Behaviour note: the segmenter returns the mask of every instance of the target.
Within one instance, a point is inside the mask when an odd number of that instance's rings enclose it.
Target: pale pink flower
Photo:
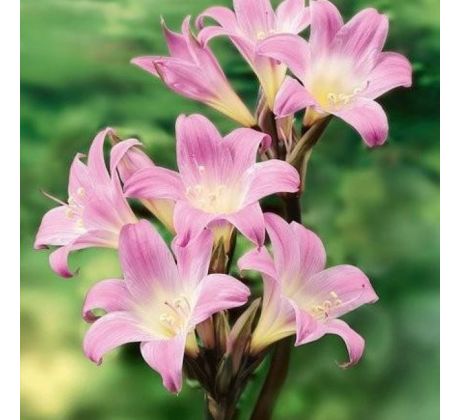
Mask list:
[[[164,385],[170,392],[179,393],[182,383],[182,366],[185,351],[192,356],[196,354],[197,346],[194,332],[195,326],[208,318],[214,313],[242,305],[247,301],[251,291],[245,285],[229,275],[221,274],[208,274],[212,245],[212,233],[205,229],[189,246],[175,249],[176,262],[166,244],[150,223],[142,219],[138,224],[124,226],[120,235],[119,255],[123,274],[123,280],[110,279],[99,282],[89,291],[83,309],[83,317],[90,322],[96,320],[87,333],[84,340],[84,349],[86,356],[99,365],[105,353],[121,345],[132,342],[139,342],[142,355],[147,363],[162,376]],[[92,313],[93,309],[104,309],[106,314],[98,318]]]
[[[392,52],[382,52],[388,31],[388,18],[373,9],[364,9],[345,24],[339,12],[333,4],[326,0],[315,0],[310,2],[311,22],[309,43],[298,36],[292,35],[277,35],[267,38],[258,46],[258,53],[278,60],[285,63],[302,84],[293,78],[287,77],[277,96],[274,110],[278,117],[286,116],[306,107],[318,118],[324,117],[330,114],[337,116],[355,128],[369,147],[384,144],[388,134],[388,122],[385,112],[375,99],[390,90],[399,86],[410,87],[412,82],[411,66],[408,60],[400,54]]]
[[[136,139],[129,139],[115,144],[112,149],[112,154],[118,161],[117,169],[123,183],[136,172],[141,169],[156,167],[153,162],[143,151],[141,147],[143,145]],[[142,204],[162,223],[167,227],[170,232],[174,233],[173,220],[174,201],[165,199],[151,200],[153,199],[141,199]]]
[[[304,0],[285,0],[274,10],[269,0],[233,0],[234,12],[226,7],[215,6],[207,9],[197,18],[197,25],[201,30],[198,36],[199,40],[205,44],[214,37],[224,35],[230,39],[257,75],[267,99],[268,105],[272,108],[276,94],[285,77],[286,66],[278,63],[274,60],[256,54],[256,48],[259,42],[269,36],[278,33],[286,33],[297,34],[306,28],[310,22],[309,8],[305,6]],[[212,26],[204,27],[204,21],[207,17],[211,18],[220,26]]]
[[[256,353],[274,342],[296,333],[296,346],[317,340],[326,334],[338,334],[344,341],[348,349],[350,361],[343,366],[354,364],[361,358],[364,348],[364,340],[343,321],[338,318],[364,304],[376,302],[378,298],[365,274],[357,268],[349,265],[340,265],[325,269],[326,255],[322,242],[315,234],[296,222],[288,223],[275,214],[265,213],[266,228],[272,244],[273,258],[265,247],[258,250],[253,250],[241,257],[238,263],[241,270],[256,270],[261,273],[264,281],[264,292],[261,316],[253,335],[251,346],[252,352]]]
[[[222,228],[222,221],[233,225],[245,236],[259,246],[263,244],[265,233],[263,214],[259,202],[261,198],[279,192],[298,192],[300,180],[297,171],[287,162],[274,159],[256,163],[257,153],[261,143],[266,145],[269,138],[266,134],[247,128],[236,129],[223,138],[213,124],[203,116],[196,114],[189,116],[180,116],[176,123],[178,173],[165,168],[155,167],[139,171],[130,178],[125,185],[125,191],[128,197],[155,199],[170,199],[176,201],[174,212],[174,225],[180,243],[191,239],[207,226]]]
[[[134,58],[132,63],[161,79],[171,90],[186,97],[202,102],[235,120],[244,126],[253,127],[256,123],[253,116],[230,85],[217,60],[209,48],[200,44],[190,30],[189,16],[183,22],[181,34],[170,31],[162,21],[164,33],[171,57],[153,56],[146,56]]]
[[[77,154],[70,168],[67,203],[54,199],[62,205],[50,210],[44,215],[36,237],[34,248],[39,249],[54,246],[61,247],[50,254],[50,265],[55,272],[64,277],[71,277],[72,273],[69,269],[67,260],[70,251],[91,247],[102,247],[117,248],[119,233],[123,225],[137,222],[136,218],[123,195],[121,184],[115,169],[118,161],[112,154],[110,164],[111,168],[109,173],[104,160],[103,147],[105,138],[112,130],[108,128],[98,133],[93,141],[88,154],[87,165],[81,162],[82,154]]]

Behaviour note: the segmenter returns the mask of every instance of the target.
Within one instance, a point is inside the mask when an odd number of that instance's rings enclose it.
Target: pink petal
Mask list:
[[[256,53],[258,54],[272,58],[287,65],[294,75],[303,81],[306,77],[310,61],[310,48],[307,42],[299,36],[294,34],[280,34],[267,37],[257,45]]]
[[[133,138],[122,141],[114,145],[111,150],[110,157],[110,171],[113,177],[117,169],[123,182],[136,171],[143,168],[154,166],[152,162],[145,153],[141,151],[140,147],[143,144],[138,140]]]
[[[83,346],[85,354],[87,357],[98,365],[102,363],[102,358],[104,354],[126,343],[147,341],[152,339],[152,336],[145,332],[141,327],[138,321],[133,315],[128,312],[122,311],[118,311],[109,313],[100,318],[90,327],[85,336]]]
[[[337,116],[355,128],[368,146],[373,147],[382,145],[386,141],[388,134],[388,122],[386,114],[380,105],[375,101],[365,98],[356,98],[350,106],[334,113]]]
[[[69,278],[74,275],[68,265],[68,257],[71,251],[93,247],[104,247],[115,248],[117,243],[117,237],[114,233],[101,230],[93,230],[85,233],[78,237],[72,242],[52,252],[49,257],[49,262],[52,270],[62,277]]]
[[[196,26],[200,29],[204,28],[204,18],[210,18],[217,22],[221,27],[227,30],[236,30],[237,24],[236,17],[233,11],[225,7],[219,6],[215,6],[207,9],[198,16],[196,20]]]
[[[204,178],[211,181],[216,180],[223,179],[228,172],[228,166],[231,161],[230,150],[226,154],[223,147],[221,135],[213,124],[208,119],[198,114],[194,114],[187,117],[183,115],[179,116],[176,123],[177,153],[177,159],[179,170],[184,180],[191,185],[202,184]],[[227,168],[222,166],[227,164]]]
[[[141,220],[136,224],[129,224],[123,227],[120,235],[119,252],[122,269],[127,287],[131,294],[137,298],[142,299],[148,298],[153,293],[158,293],[166,291],[174,291],[178,284],[178,271],[173,256],[162,238],[149,222],[145,220]]]
[[[295,312],[296,326],[296,336],[295,347],[305,343],[307,341],[317,332],[318,322],[307,312],[303,310],[294,302],[290,300],[289,301],[293,308]]]
[[[332,3],[326,0],[310,0],[310,6],[311,20],[309,41],[311,46],[312,52],[315,58],[329,51],[330,44],[338,31],[343,25],[343,21],[339,11]]]
[[[277,278],[298,278],[300,260],[300,250],[297,239],[294,235],[290,225],[283,219],[279,216],[273,213],[265,213],[264,216],[266,228],[272,245],[275,266],[278,274]]]
[[[305,0],[286,0],[281,2],[276,10],[277,26],[277,30],[281,32],[298,33],[304,30],[310,23],[310,12],[308,7],[305,7]]]
[[[55,245],[57,246],[69,244],[82,234],[81,229],[77,228],[76,219],[72,219],[67,216],[68,206],[59,206],[50,210],[43,216],[34,244],[34,249],[40,249],[45,248],[49,245]]]
[[[176,256],[179,274],[179,279],[185,281],[187,286],[194,287],[208,274],[212,251],[213,241],[213,235],[211,231],[205,228],[199,235],[184,246],[178,245],[174,246],[174,252]]]
[[[104,145],[105,139],[109,132],[113,132],[111,128],[106,128],[98,133],[94,139],[91,145],[89,150],[87,163],[89,174],[96,185],[102,185],[110,183],[110,177],[105,163],[103,147]]]
[[[326,252],[323,244],[320,238],[313,232],[307,229],[303,225],[291,221],[290,226],[299,247],[299,253],[301,264],[300,269],[301,277],[308,278],[314,274],[324,270],[326,262]]]
[[[362,356],[364,351],[365,343],[364,339],[357,333],[351,328],[350,328],[348,324],[341,320],[335,319],[327,322],[324,326],[325,332],[329,334],[336,334],[342,338],[346,345],[349,356],[349,361],[340,364],[340,366],[344,368],[349,367],[358,363]]]
[[[287,162],[275,159],[257,163],[248,171],[247,180],[249,186],[244,205],[255,203],[262,198],[275,193],[284,192],[298,192],[300,185],[300,178],[296,169]]]
[[[254,249],[244,254],[238,261],[238,267],[240,271],[247,270],[254,270],[271,277],[271,278],[276,279],[277,275],[273,260],[271,256],[265,247],[259,249],[261,250]]]
[[[189,241],[193,239],[199,234],[213,221],[220,216],[213,214],[204,212],[191,206],[188,202],[182,201],[178,201],[175,206],[174,211],[174,228],[177,233],[176,244],[179,246],[185,246]]]
[[[378,297],[372,287],[368,278],[362,271],[355,267],[350,265],[339,265],[324,270],[315,274],[308,279],[302,289],[298,291],[299,299],[305,301],[308,299],[315,302],[320,305],[326,301],[330,301],[332,305],[327,314],[328,318],[337,318],[365,304],[377,302]]]
[[[257,202],[244,207],[243,209],[236,213],[226,215],[226,219],[232,224],[248,239],[259,247],[263,245],[265,238],[265,230],[263,214],[259,203]]]
[[[379,55],[375,68],[371,72],[369,76],[369,83],[367,88],[363,94],[364,95],[373,99],[382,95],[388,91],[400,86],[406,87],[410,87],[412,83],[412,68],[410,63],[407,58],[400,54],[392,52],[384,52]]]
[[[249,128],[239,128],[234,130],[223,138],[223,144],[230,149],[231,153],[233,166],[234,166],[233,171],[235,175],[241,176],[245,170],[256,163],[257,157],[257,152],[261,149],[265,149],[269,147],[271,143],[271,139],[269,135]]]
[[[87,293],[82,311],[83,318],[88,322],[92,322],[101,317],[95,316],[92,311],[96,309],[102,309],[107,312],[122,311],[126,311],[130,309],[131,305],[130,295],[124,281],[113,279],[108,279],[96,283]]]
[[[273,9],[269,0],[233,0],[234,8],[238,23],[242,30],[249,36],[256,38],[259,32],[268,33],[275,27],[275,15]]]
[[[89,173],[88,168],[85,164],[81,162],[81,158],[85,155],[78,153],[75,157],[71,165],[69,176],[68,196],[73,198],[77,204],[84,204],[84,198],[82,199],[78,193],[80,188],[84,188],[84,189],[88,195],[94,189],[93,180]]]
[[[191,324],[194,325],[201,323],[215,313],[224,310],[240,306],[246,303],[250,294],[250,289],[241,282],[230,276],[225,274],[211,274],[202,279],[197,290],[199,294],[197,300],[193,313]]]
[[[186,334],[179,334],[168,340],[158,340],[145,342],[141,343],[141,352],[143,357],[150,367],[159,373],[162,377],[164,387],[171,392],[177,394],[180,392],[182,385],[182,368],[185,349]]]
[[[151,74],[157,77],[159,77],[159,75],[154,63],[161,58],[158,56],[142,56],[134,58],[133,58],[130,62]]]
[[[188,45],[186,37],[182,34],[171,31],[167,26],[164,20],[162,19],[161,23],[164,35],[171,57],[180,58],[186,60],[190,60],[193,58],[190,54]]]
[[[277,117],[280,118],[292,115],[296,112],[316,103],[313,97],[308,92],[305,87],[296,80],[288,76],[287,76],[280,89],[275,99],[274,112]]]
[[[184,187],[180,176],[177,172],[164,168],[153,166],[153,167],[141,169],[133,174],[125,183],[124,187],[126,196],[134,198],[147,198],[145,199],[156,198],[178,200],[184,198]]]
[[[381,52],[387,37],[388,31],[388,18],[384,15],[380,14],[374,9],[369,8],[358,13],[337,32],[332,48],[336,51],[355,60],[357,68],[361,68],[368,71],[374,63],[378,53]]]

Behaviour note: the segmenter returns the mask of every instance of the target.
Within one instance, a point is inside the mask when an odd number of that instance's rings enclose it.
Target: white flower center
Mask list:
[[[307,77],[307,88],[324,111],[329,112],[338,111],[349,104],[362,92],[367,88],[367,81],[362,77],[356,73],[353,62],[345,58],[335,57],[328,57],[318,60],[312,67],[309,77]]]
[[[165,334],[170,337],[175,336],[186,327],[191,314],[191,307],[189,302],[185,295],[181,295],[180,297],[171,302],[169,301],[164,301],[164,311],[160,313],[159,320]]]
[[[85,196],[86,193],[84,187],[80,187],[76,190],[76,194],[77,200],[71,194],[68,199],[68,202],[65,214],[67,218],[74,221],[75,226],[78,230],[85,231],[85,228],[82,217],[84,206],[82,200]]]
[[[317,319],[324,319],[328,318],[332,309],[336,308],[342,304],[342,301],[334,290],[329,293],[329,297],[325,299],[320,303],[309,305],[309,309],[308,311],[311,315]]]

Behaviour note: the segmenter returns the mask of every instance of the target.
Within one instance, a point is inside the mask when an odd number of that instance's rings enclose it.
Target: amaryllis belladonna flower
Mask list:
[[[136,172],[141,169],[147,168],[151,168],[155,166],[152,160],[143,152],[141,143],[135,139],[131,139],[121,142],[117,142],[112,149],[112,155],[116,156],[118,162],[117,169],[123,183]],[[159,199],[155,200],[149,199],[141,199],[142,204],[161,222],[168,228],[168,230],[174,233],[173,220],[174,201],[165,199]]]
[[[182,366],[185,351],[192,356],[196,354],[197,345],[194,333],[195,326],[217,312],[242,305],[247,301],[250,291],[245,285],[234,278],[224,274],[208,274],[212,245],[212,233],[207,230],[203,231],[189,246],[175,249],[177,265],[171,253],[161,237],[149,222],[141,220],[138,224],[124,226],[120,235],[119,254],[124,280],[109,279],[99,282],[88,292],[82,314],[89,323],[96,320],[87,333],[84,340],[84,352],[94,362],[100,364],[105,353],[121,345],[132,342],[139,342],[142,355],[147,363],[162,376],[164,385],[170,392],[179,393],[182,383]],[[98,319],[93,313],[93,309],[103,309],[107,313]]]
[[[339,12],[333,4],[326,0],[315,0],[310,3],[311,19],[310,36],[309,43],[296,35],[274,35],[261,42],[257,53],[277,59],[286,64],[292,72],[303,84],[290,77],[286,78],[277,96],[274,111],[280,117],[290,115],[299,110],[309,107],[308,120],[314,120],[331,114],[340,118],[354,127],[369,146],[378,146],[386,141],[388,133],[388,122],[385,112],[375,99],[390,90],[399,86],[409,87],[411,83],[411,65],[405,57],[398,53],[382,51],[388,32],[388,18],[373,9],[366,9],[360,12],[345,25]]]
[[[145,56],[134,58],[132,62],[141,68],[158,77],[173,91],[184,96],[207,104],[245,126],[254,126],[256,122],[253,116],[230,85],[217,60],[210,49],[197,41],[190,29],[189,18],[185,18],[182,27],[182,34],[171,31],[162,23],[167,44],[171,57],[151,56]]]
[[[176,201],[174,212],[174,226],[181,244],[191,239],[205,227],[210,226],[222,228],[222,221],[233,225],[250,240],[260,246],[263,244],[265,233],[263,214],[259,203],[260,199],[273,193],[298,191],[300,180],[297,171],[287,162],[274,159],[256,163],[258,147],[270,140],[266,134],[247,128],[236,129],[223,138],[213,124],[203,116],[197,114],[189,116],[179,116],[176,125],[178,173],[164,168],[156,167],[140,170],[125,183],[125,191],[128,197],[170,199]]]
[[[48,211],[44,216],[37,234],[34,247],[38,249],[54,246],[60,247],[50,255],[50,264],[54,271],[65,278],[73,275],[68,266],[68,256],[71,251],[91,247],[102,247],[117,248],[119,235],[122,226],[128,223],[136,223],[136,218],[123,195],[121,184],[115,169],[118,163],[118,157],[112,154],[110,164],[110,174],[104,160],[103,146],[106,137],[112,130],[108,128],[98,133],[91,145],[86,164],[81,161],[83,154],[77,154],[70,168],[67,203],[54,198],[61,205]]]
[[[261,316],[252,338],[251,351],[256,353],[276,341],[296,333],[296,346],[317,340],[326,334],[337,334],[343,339],[348,349],[350,361],[342,366],[354,364],[361,358],[364,348],[364,340],[343,321],[338,318],[364,304],[375,302],[378,298],[365,274],[357,268],[349,265],[340,265],[325,269],[326,255],[322,242],[315,234],[296,222],[288,223],[275,214],[267,213],[265,217],[267,230],[272,244],[273,258],[265,247],[251,251],[241,257],[238,263],[241,270],[251,269],[261,272],[264,282],[264,292]]]
[[[215,6],[207,9],[197,18],[197,25],[201,30],[198,36],[199,40],[205,44],[214,37],[224,35],[230,39],[249,64],[257,76],[263,89],[269,105],[272,109],[276,93],[284,79],[286,71],[285,65],[276,62],[276,60],[261,56],[256,54],[256,47],[260,41],[271,35],[278,33],[286,33],[297,34],[306,28],[310,22],[309,10],[304,0],[285,0],[274,10],[269,0],[233,0],[234,12],[226,7]],[[204,27],[204,21],[206,17],[212,18],[220,26],[212,26]]]

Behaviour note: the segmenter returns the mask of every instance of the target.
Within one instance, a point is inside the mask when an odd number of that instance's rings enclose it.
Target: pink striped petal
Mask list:
[[[265,213],[264,216],[266,227],[272,246],[275,266],[279,279],[289,277],[296,278],[298,277],[300,257],[300,251],[297,240],[293,235],[289,224],[279,216],[273,213]]]
[[[238,23],[242,30],[249,36],[256,38],[259,32],[268,33],[274,28],[275,22],[275,14],[271,5],[270,0],[234,0],[233,2],[234,8]]]
[[[296,112],[316,103],[315,99],[309,94],[305,87],[296,80],[288,76],[287,76],[280,89],[275,99],[274,112],[277,117],[280,118],[292,115]]]
[[[312,53],[316,58],[323,54],[327,54],[330,48],[331,43],[339,30],[343,25],[343,21],[340,13],[336,7],[330,2],[326,0],[310,0],[310,6],[311,20],[309,41],[312,49]]]
[[[62,277],[67,278],[73,277],[74,273],[70,269],[68,265],[68,259],[70,252],[91,247],[103,247],[116,248],[117,240],[117,235],[112,232],[101,230],[92,230],[83,234],[67,245],[61,247],[52,252],[49,257],[49,262],[52,270]]]
[[[295,222],[291,222],[290,225],[293,235],[299,246],[299,254],[301,263],[300,268],[300,276],[303,278],[308,278],[314,274],[324,270],[326,262],[326,251],[320,238],[313,232],[307,229],[302,225]]]
[[[289,300],[290,303],[295,312],[296,332],[296,337],[295,346],[303,344],[310,338],[316,333],[318,326],[318,322],[307,312],[301,309],[296,303],[291,300]]]
[[[345,56],[350,57],[354,60],[357,67],[369,70],[378,55],[382,50],[388,34],[388,18],[384,15],[380,14],[374,9],[370,9],[363,10],[357,14],[340,29],[337,33],[332,48],[336,51],[341,53]]]
[[[82,317],[88,322],[93,322],[101,317],[95,315],[92,311],[96,309],[102,309],[106,312],[123,311],[129,311],[132,302],[131,301],[129,292],[124,281],[116,279],[108,279],[96,283],[88,292],[86,296],[82,311]]]
[[[180,58],[186,60],[192,60],[193,58],[190,53],[189,48],[186,37],[182,34],[174,32],[168,28],[164,20],[162,18],[161,24],[170,55],[171,57]]]
[[[259,202],[252,204],[245,207],[237,213],[229,214],[225,218],[233,225],[249,240],[259,247],[263,245],[265,238],[265,230],[263,214]]]
[[[141,151],[142,143],[138,140],[133,138],[122,141],[114,145],[111,150],[110,157],[110,170],[111,174],[114,174],[117,169],[120,173],[120,177],[123,182],[136,171],[143,168],[155,166],[145,153]]]
[[[327,312],[328,318],[337,318],[365,304],[377,302],[378,298],[367,277],[362,271],[355,267],[350,265],[338,265],[319,272],[310,277],[305,283],[302,289],[298,291],[298,301],[306,301],[307,298],[320,306],[326,301],[330,301],[331,307]]]
[[[128,224],[123,227],[120,234],[119,248],[120,260],[127,287],[131,294],[140,300],[149,298],[154,290],[158,293],[172,291],[176,290],[178,283],[178,274],[176,265],[173,256],[160,235],[149,222],[145,220],[141,220],[136,224]]]
[[[119,311],[106,314],[91,325],[85,336],[83,346],[85,354],[88,358],[98,365],[102,363],[102,359],[104,354],[126,343],[147,341],[152,339],[153,337],[142,329],[137,319],[130,313],[123,311]]]
[[[349,326],[348,324],[341,320],[337,319],[332,319],[323,324],[318,323],[318,328],[314,331],[301,342],[295,344],[298,345],[305,344],[317,340],[326,334],[334,334],[340,336],[346,345],[349,356],[349,361],[340,364],[340,366],[344,368],[349,367],[358,363],[362,356],[364,351],[365,343],[364,339]]]
[[[174,228],[177,233],[176,242],[177,246],[185,246],[189,241],[193,239],[205,229],[212,222],[217,218],[219,220],[219,216],[215,214],[207,213],[193,207],[185,201],[180,201],[176,203],[174,210]]]
[[[253,165],[257,159],[257,154],[259,150],[267,149],[271,143],[271,139],[269,135],[253,129],[247,128],[239,128],[234,130],[223,138],[223,144],[230,149],[231,153],[233,166],[234,166],[233,171],[235,175],[241,176],[243,172]]]
[[[250,289],[241,282],[230,276],[225,274],[211,274],[202,279],[198,288],[198,298],[193,313],[191,324],[195,325],[201,323],[215,313],[224,310],[240,306],[246,303],[250,294]]]
[[[78,153],[73,160],[70,170],[69,177],[68,192],[68,196],[73,198],[77,204],[84,204],[84,198],[80,197],[78,193],[82,187],[88,195],[94,188],[94,181],[90,175],[87,166],[80,160],[85,155]]]
[[[143,198],[148,199],[152,198],[179,200],[184,197],[184,187],[180,176],[178,173],[168,169],[155,166],[142,169],[134,173],[125,183],[124,188],[126,196],[134,198]]]
[[[293,34],[280,34],[270,36],[259,43],[256,50],[257,54],[273,58],[287,65],[294,75],[302,81],[305,80],[310,63],[310,48],[308,43],[304,39],[297,35]]]
[[[207,181],[224,179],[228,172],[226,170],[231,162],[230,151],[226,153],[222,146],[222,137],[213,124],[208,119],[201,115],[197,114],[187,116],[182,115],[178,117],[176,124],[177,152],[177,159],[179,170],[184,180],[191,184],[202,184],[205,177]]]
[[[158,60],[162,58],[158,56],[141,56],[133,59],[130,62],[135,65],[153,75],[156,77],[160,77],[156,68],[155,63]]]
[[[395,88],[400,86],[409,87],[412,85],[412,68],[410,63],[407,58],[400,54],[392,52],[384,52],[379,55],[376,66],[371,72],[369,76],[369,83],[363,95],[368,97],[374,99]]]
[[[238,261],[238,267],[240,271],[247,270],[252,270],[257,271],[270,277],[276,280],[277,275],[273,260],[267,249],[263,246],[260,250],[254,249],[248,252],[241,257]]]
[[[296,33],[303,31],[310,23],[311,18],[309,8],[305,6],[305,0],[286,0],[281,2],[276,10],[277,26],[277,30],[281,32]]]
[[[141,352],[143,357],[150,367],[159,373],[163,380],[163,385],[172,393],[178,394],[182,387],[182,368],[185,349],[186,334],[177,334],[174,338],[166,340],[158,340],[141,343]]]
[[[89,150],[87,163],[89,174],[92,179],[93,183],[99,186],[101,185],[110,184],[110,176],[108,172],[107,167],[105,163],[103,147],[104,145],[105,139],[109,132],[113,132],[111,128],[106,128],[98,133],[94,139],[91,145]]]
[[[382,145],[386,141],[388,134],[388,121],[385,112],[379,104],[371,99],[363,98],[358,98],[349,106],[333,114],[342,119],[357,130],[367,145],[373,147]]]
[[[228,29],[232,29],[236,28],[237,24],[236,17],[233,11],[228,8],[220,6],[214,6],[207,9],[198,16],[196,20],[196,26],[201,30],[204,26],[204,18],[211,18],[216,22],[222,27]]]
[[[267,161],[256,163],[251,169],[247,176],[248,180],[248,191],[245,200],[244,205],[255,203],[262,198],[278,192],[298,192],[300,185],[300,178],[296,169],[287,162],[275,159],[272,159]]]
[[[59,206],[50,210],[43,216],[34,244],[34,249],[39,249],[46,248],[50,245],[60,246],[69,244],[82,234],[81,228],[77,228],[76,219],[72,219],[67,216],[68,206]]]
[[[213,241],[213,235],[211,231],[205,228],[203,231],[192,240],[188,242],[185,246],[181,246],[176,243],[174,247],[174,252],[176,256],[179,275],[179,279],[185,281],[187,287],[196,287],[201,280],[208,274],[212,251]]]

